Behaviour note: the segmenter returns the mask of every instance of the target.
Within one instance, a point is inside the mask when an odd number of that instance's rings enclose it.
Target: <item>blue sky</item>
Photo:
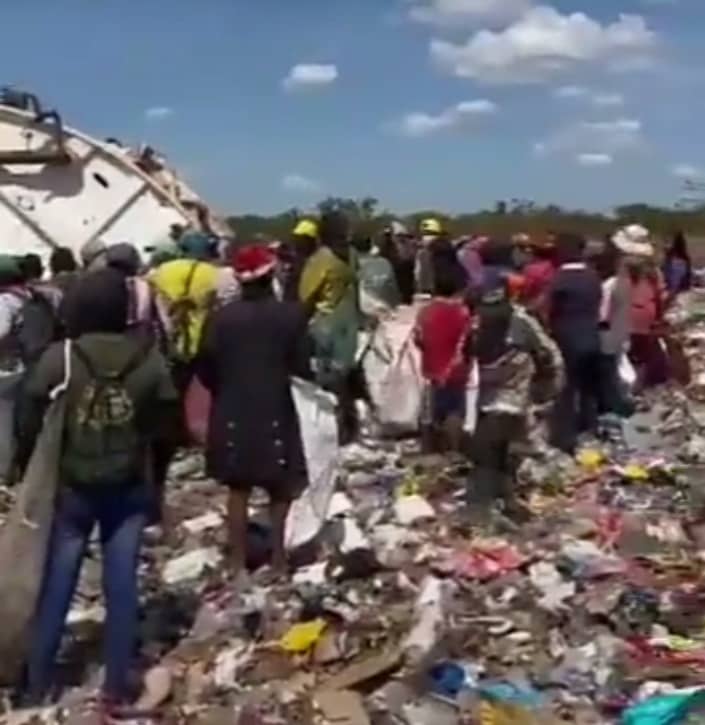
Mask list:
[[[433,207],[457,212],[492,205],[496,199],[518,197],[600,210],[633,200],[673,203],[681,193],[682,177],[705,178],[705,43],[705,2],[701,0],[505,0],[69,0],[24,0],[3,5],[3,40],[0,46],[0,81],[31,90],[61,110],[68,123],[97,136],[116,136],[129,143],[148,141],[163,151],[206,198],[225,212],[270,212],[294,206],[306,208],[324,195],[377,196],[385,206],[400,212]]]

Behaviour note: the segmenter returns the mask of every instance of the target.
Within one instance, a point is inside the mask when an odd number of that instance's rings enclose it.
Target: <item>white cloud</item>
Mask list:
[[[482,30],[473,34],[464,45],[438,39],[432,39],[430,46],[431,57],[441,68],[458,77],[467,78],[489,83],[520,83],[543,82],[560,73],[580,65],[592,64],[617,67],[644,61],[653,51],[656,40],[655,33],[649,29],[643,17],[636,15],[620,15],[617,21],[603,25],[582,12],[564,15],[553,7],[539,6],[528,11],[518,20],[501,31]]]
[[[613,158],[610,154],[602,153],[580,153],[575,157],[578,164],[585,167],[594,167],[607,166],[613,164]]]
[[[429,114],[424,112],[413,112],[408,114],[401,120],[401,134],[411,137],[420,137],[430,135],[440,131],[464,126],[471,119],[480,116],[486,116],[497,112],[498,108],[494,102],[486,99],[478,99],[470,101],[464,101],[446,109],[436,115]]]
[[[471,25],[480,22],[487,23],[511,21],[519,17],[532,6],[530,0],[408,0],[414,3],[409,10],[409,15],[414,21],[445,27],[456,27],[463,24]]]
[[[583,98],[591,94],[588,88],[572,85],[567,85],[555,89],[554,94],[555,97],[561,99],[566,99]]]
[[[609,107],[620,106],[624,104],[624,97],[618,93],[595,93],[591,99],[593,104],[600,107]]]
[[[282,82],[282,84],[286,90],[290,91],[320,88],[328,86],[334,83],[339,77],[337,66],[332,64],[299,64],[292,67],[287,75]]]
[[[283,189],[289,192],[301,194],[313,194],[320,191],[321,187],[319,182],[297,173],[291,173],[283,176],[281,183]]]
[[[692,165],[683,163],[684,164],[678,164],[672,167],[671,172],[676,177],[687,180],[700,179],[705,178],[705,169],[700,168]]]
[[[566,126],[559,129],[546,139],[534,145],[534,151],[537,155],[562,154],[580,155],[586,147],[591,149],[591,155],[603,154],[610,155],[637,150],[644,145],[643,131],[641,121],[635,119],[620,118],[610,121],[584,121]]]
[[[164,120],[173,115],[173,109],[166,106],[154,106],[145,110],[144,115],[147,120],[154,121]]]
[[[613,92],[596,91],[582,86],[567,85],[556,88],[553,92],[554,97],[561,100],[584,100],[597,107],[612,107],[624,105],[624,98],[621,94]]]

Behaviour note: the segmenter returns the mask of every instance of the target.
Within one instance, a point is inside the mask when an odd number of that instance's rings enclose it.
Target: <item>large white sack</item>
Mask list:
[[[311,541],[320,531],[326,519],[339,471],[339,448],[336,412],[337,398],[310,382],[294,379],[291,386],[299,420],[308,472],[309,486],[298,500],[293,503],[287,521],[285,538],[286,546],[292,549]]]
[[[402,431],[412,432],[418,429],[423,399],[424,384],[421,372],[420,354],[413,341],[413,332],[419,307],[401,307],[380,323],[375,332],[362,362],[368,388],[378,420],[382,425]]]

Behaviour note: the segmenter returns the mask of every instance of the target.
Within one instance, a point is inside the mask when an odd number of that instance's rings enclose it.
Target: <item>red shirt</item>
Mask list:
[[[465,343],[471,331],[472,318],[467,308],[461,301],[441,299],[435,299],[419,312],[416,325],[416,341],[421,351],[423,378],[437,384],[465,384],[469,375],[469,364],[464,354]]]
[[[554,264],[549,260],[538,260],[530,262],[523,270],[524,279],[524,287],[522,291],[522,296],[525,301],[530,302],[539,301],[544,295],[548,289],[555,275],[556,271]]]

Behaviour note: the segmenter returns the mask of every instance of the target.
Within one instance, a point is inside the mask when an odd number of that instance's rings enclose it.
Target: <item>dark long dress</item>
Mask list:
[[[264,487],[275,500],[290,500],[298,496],[307,484],[306,466],[298,419],[290,389],[290,376],[309,377],[310,348],[307,332],[307,322],[302,308],[297,304],[281,302],[268,298],[234,301],[215,313],[206,326],[196,364],[197,373],[213,397],[207,449],[208,474],[234,489],[248,490],[253,486]]]

